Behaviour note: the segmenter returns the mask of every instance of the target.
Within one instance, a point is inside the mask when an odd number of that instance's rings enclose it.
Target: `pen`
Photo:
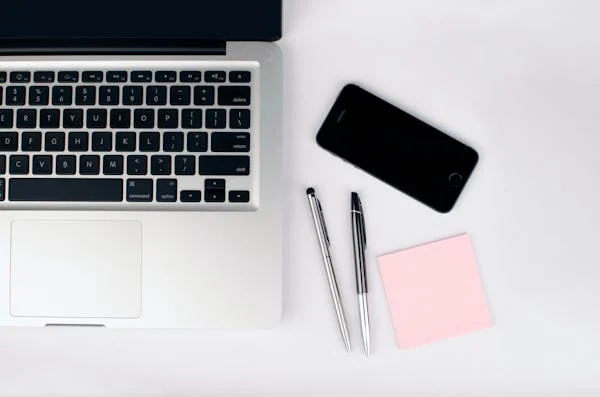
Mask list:
[[[355,269],[356,283],[358,299],[358,305],[361,327],[362,338],[365,355],[370,355],[370,333],[369,314],[367,298],[368,291],[367,284],[367,277],[365,256],[366,242],[366,232],[365,228],[364,215],[360,199],[357,193],[351,192],[351,220]]]
[[[346,319],[341,300],[338,286],[334,271],[329,248],[330,243],[321,205],[317,197],[313,188],[308,188],[306,192],[308,199],[323,260],[330,290],[332,299],[335,309],[340,332],[347,351],[350,352],[351,348]]]

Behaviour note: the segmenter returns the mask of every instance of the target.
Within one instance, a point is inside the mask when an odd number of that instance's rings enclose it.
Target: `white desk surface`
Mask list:
[[[286,221],[284,320],[274,330],[253,332],[89,329],[0,329],[0,395],[37,394],[71,395],[260,396],[585,396],[600,395],[600,262],[597,255],[600,193],[600,24],[600,4],[594,1],[358,0],[285,0],[284,39],[279,43],[285,55],[285,142],[288,215]],[[453,213],[439,215],[316,147],[314,134],[337,92],[346,81],[356,81],[477,148],[481,155],[481,163]],[[495,324],[491,329],[413,349],[397,349],[375,262],[374,255],[466,231],[471,233]],[[351,188],[361,192],[367,217],[373,325],[373,355],[365,360],[360,351],[349,228],[348,204]],[[304,191],[309,184],[317,188],[326,212],[340,284],[348,312],[355,353],[344,353],[336,328]]]

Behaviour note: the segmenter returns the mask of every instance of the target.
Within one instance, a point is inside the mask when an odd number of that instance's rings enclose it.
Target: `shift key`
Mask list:
[[[250,86],[220,86],[218,89],[218,104],[224,106],[248,106],[251,104],[250,91]]]
[[[250,175],[250,156],[199,156],[199,173],[202,175]]]

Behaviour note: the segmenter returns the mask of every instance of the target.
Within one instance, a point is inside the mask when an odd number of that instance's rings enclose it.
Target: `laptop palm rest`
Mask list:
[[[53,221],[17,220],[12,222],[11,239],[10,312],[12,316],[62,318],[138,318],[141,314],[141,278],[142,224],[135,221]]]

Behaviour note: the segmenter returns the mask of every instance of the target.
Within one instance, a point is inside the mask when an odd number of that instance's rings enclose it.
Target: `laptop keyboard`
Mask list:
[[[258,77],[258,70],[247,64],[205,62],[197,65],[188,64],[170,68],[134,68],[118,70],[112,68],[0,69],[0,208],[32,208],[33,203],[49,208],[161,209],[224,210],[254,209],[256,205],[257,179],[257,131],[254,127],[254,112],[253,85]]]

